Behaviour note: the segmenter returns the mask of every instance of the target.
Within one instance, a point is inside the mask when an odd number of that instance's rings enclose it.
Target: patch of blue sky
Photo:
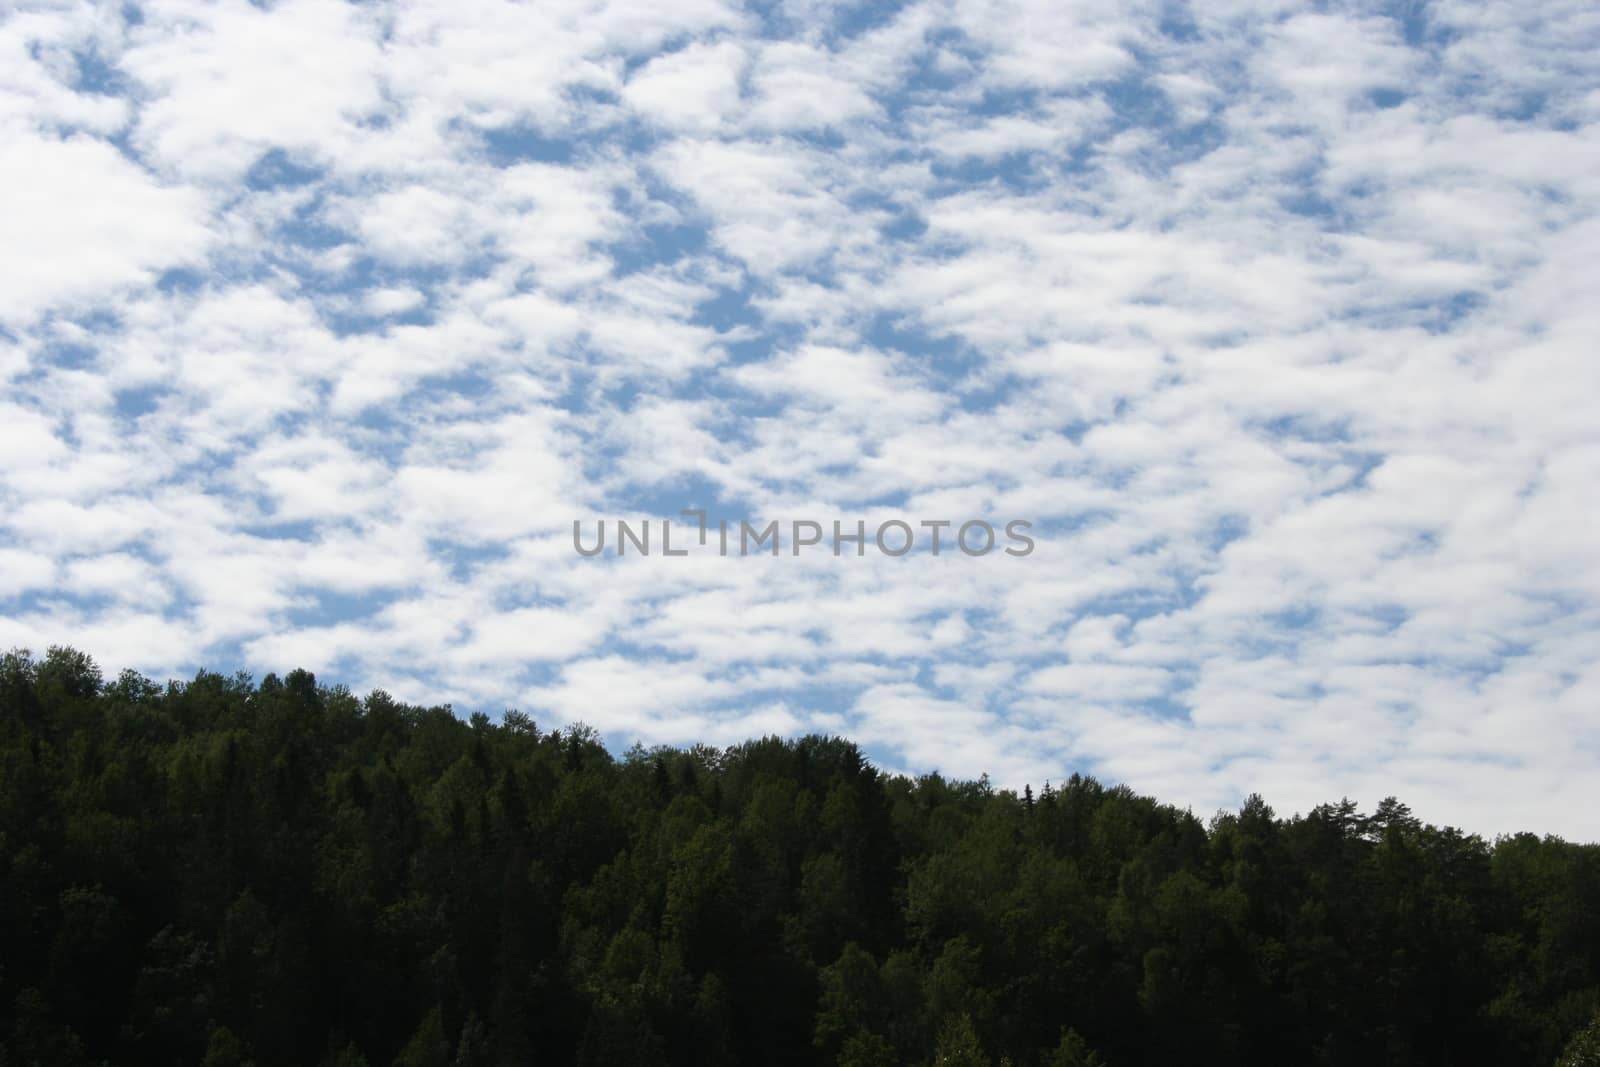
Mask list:
[[[1211,577],[1215,572],[1215,564],[1210,562],[1175,564],[1164,569],[1162,573],[1163,582],[1152,586],[1150,591],[1156,594],[1157,602],[1163,606],[1153,613],[1160,614],[1169,611],[1187,610],[1198,605],[1204,597]]]
[[[959,54],[964,37],[952,31],[936,31],[926,37],[926,48],[910,59],[905,79],[897,92],[883,96],[877,100],[886,117],[893,122],[902,122],[918,112],[939,103],[942,94],[958,89],[971,76],[967,72],[949,69],[941,64],[939,49],[946,46]],[[911,146],[902,146],[894,150],[898,158],[909,158],[913,153]]]
[[[831,126],[788,130],[784,137],[791,142],[819,149],[824,152],[834,152],[846,148],[849,142],[841,131]]]
[[[1122,491],[1128,489],[1141,472],[1142,468],[1133,463],[1116,464],[1108,460],[1099,460],[1092,467],[1074,459],[1058,466],[1050,473],[1091,479],[1097,487],[1103,490]],[[1066,423],[1059,432],[1076,443],[1087,429],[1078,431],[1077,437],[1070,436],[1069,431],[1088,424],[1078,423]],[[1092,509],[1085,514],[1097,513]]]
[[[482,276],[492,269],[494,258],[485,252],[448,267],[424,265],[397,266],[373,256],[357,256],[337,276],[327,277],[297,271],[317,296],[338,298],[317,300],[318,314],[335,336],[344,337],[383,332],[391,326],[425,326],[434,324],[439,289],[458,277]],[[368,291],[390,287],[410,288],[422,294],[422,299],[413,306],[396,311],[381,312],[368,309],[360,298]]]
[[[325,215],[326,202],[323,195],[319,192],[297,207],[292,217],[280,223],[272,235],[292,248],[313,251],[323,251],[355,242],[355,235],[344,229],[329,222]]]
[[[1501,674],[1513,659],[1497,644],[1478,650],[1441,650],[1412,655],[1396,652],[1378,655],[1366,661],[1368,666],[1399,667],[1409,668],[1430,675],[1450,677],[1473,688],[1477,687]]]
[[[402,457],[414,430],[416,416],[404,405],[374,405],[365,406],[347,420],[348,439],[359,446],[364,453],[396,461]]]
[[[1386,110],[1401,106],[1408,98],[1408,94],[1402,90],[1397,88],[1384,87],[1372,90],[1367,94],[1367,98],[1376,109]]]
[[[404,463],[417,435],[418,427],[435,418],[439,408],[450,398],[477,395],[484,397],[483,406],[488,407],[494,396],[492,380],[476,372],[465,371],[447,377],[458,392],[443,392],[423,385],[413,388],[401,401],[367,406],[342,422],[341,440],[363,456],[382,462],[394,470]]]
[[[1089,598],[1075,605],[1070,616],[1048,628],[1047,633],[1063,633],[1079,621],[1110,616],[1121,616],[1134,623],[1167,614],[1185,605],[1173,588],[1161,588],[1153,586],[1144,586],[1136,589],[1128,589]]]
[[[1272,627],[1267,632],[1275,642],[1296,643],[1300,635],[1315,628],[1325,617],[1323,609],[1315,603],[1303,602],[1293,604],[1264,616],[1264,621]]]
[[[1045,190],[1055,182],[1062,167],[1055,162],[1060,158],[1054,154],[1031,150],[1020,150],[990,157],[971,156],[932,161],[929,170],[937,180],[936,191],[944,193],[967,193],[975,187],[994,186],[1014,194],[1027,195]]]
[[[530,162],[564,165],[570,165],[578,155],[578,143],[572,138],[550,136],[538,127],[528,124],[516,124],[508,126],[476,130],[476,135],[481,140],[485,157],[493,165],[503,167]]]
[[[239,532],[251,537],[268,541],[292,541],[315,545],[320,539],[320,525],[315,521],[304,519],[279,520],[269,517],[258,521],[239,524]]]
[[[605,386],[598,369],[576,362],[565,369],[561,377],[561,391],[550,400],[551,406],[569,414],[580,415],[589,414],[605,410]]]
[[[719,518],[734,521],[755,520],[748,503],[728,494],[721,484],[696,472],[676,472],[667,479],[648,485],[630,485],[613,500],[617,506],[671,521],[676,532],[680,524],[687,527],[698,523],[698,519],[680,514],[686,509],[705,510],[708,523],[714,526]],[[674,532],[675,548],[685,542]],[[659,539],[659,528],[652,532]]]
[[[733,324],[727,328],[731,335],[721,339],[719,343],[727,356],[726,365],[731,366],[759,363],[801,342],[806,335],[805,327],[797,323],[767,323],[744,330],[739,320],[744,317],[744,312],[736,310],[721,321]],[[753,414],[762,414],[775,410],[780,405],[758,402],[752,403],[747,396],[743,401],[744,409]],[[698,325],[715,325],[711,322],[691,321]],[[759,309],[752,309],[752,313],[759,316]]]
[[[363,592],[344,592],[327,589],[299,589],[293,595],[295,603],[282,613],[282,621],[291,628],[323,627],[336,625],[343,622],[370,621],[389,605],[405,600],[408,590],[404,585]]]
[[[367,434],[351,435],[362,447],[363,454],[395,464],[401,461],[419,426],[432,422],[449,421],[464,410],[471,410],[475,418],[481,418],[498,406],[498,385],[491,374],[474,366],[462,366],[461,370],[427,376],[419,380],[398,402],[369,406],[351,421]]]
[[[24,383],[39,381],[53,370],[87,370],[101,364],[104,354],[101,347],[104,342],[121,334],[124,325],[116,314],[105,310],[92,310],[83,313],[46,316],[42,322],[29,370],[13,380]],[[8,332],[8,338],[15,343],[16,337]]]
[[[250,189],[256,191],[302,187],[317,182],[325,176],[325,169],[297,161],[287,152],[280,148],[273,148],[263,153],[245,174],[244,183]]]
[[[922,214],[911,208],[897,203],[890,203],[892,215],[880,224],[879,231],[886,241],[916,245],[927,235],[929,227],[926,219]]]
[[[1098,86],[1098,94],[1111,109],[1112,129],[1118,133],[1130,130],[1158,130],[1161,136],[1149,144],[1145,151],[1158,155],[1164,164],[1173,165],[1201,157],[1223,144],[1227,133],[1220,122],[1210,119],[1189,123],[1180,122],[1170,96],[1155,80],[1160,71],[1155,63],[1142,57],[1140,64],[1122,76]]]
[[[871,510],[875,512],[906,509],[912,494],[908,490],[895,489],[886,491],[854,493],[843,491],[838,496],[841,507],[856,511]],[[850,472],[848,468],[838,468],[825,473],[847,478]],[[901,519],[912,524],[914,528],[921,517],[907,513]],[[793,484],[794,491],[803,492],[806,485],[798,481]],[[868,449],[865,454],[866,458],[876,458],[876,451]],[[893,548],[899,543],[891,538],[885,541]],[[914,547],[914,552],[920,548],[921,537],[927,535],[919,533],[919,545]],[[868,525],[869,537],[873,534],[874,526]],[[946,544],[950,535],[946,532]],[[885,521],[894,516],[885,516]]]
[[[1459,33],[1454,27],[1433,17],[1437,5],[1431,0],[1380,0],[1374,13],[1388,17],[1397,23],[1402,38],[1409,47],[1436,51],[1458,39]]]
[[[90,49],[72,53],[74,71],[69,86],[77,92],[114,99],[135,95],[132,83],[122,71],[108,61],[96,50]],[[132,139],[134,128],[131,123],[120,128],[101,134],[104,140],[116,148],[123,157],[137,164],[140,157]],[[31,46],[33,58],[38,59],[38,44]],[[66,124],[64,129],[72,129],[72,124]]]
[[[1012,376],[984,373],[974,372],[952,384],[950,394],[956,405],[962,412],[972,415],[992,415],[1017,399],[1021,380]],[[1087,430],[1089,424],[1078,419],[1060,425],[1057,432],[1062,436],[1076,443]]]
[[[760,345],[763,351],[739,353],[740,357],[767,354],[765,350],[785,332],[783,325],[769,323],[755,302],[762,293],[759,284],[747,274],[738,286],[720,286],[713,295],[699,303],[690,319],[691,324],[708,327],[720,332],[747,331],[759,335],[746,345]]]
[[[1124,706],[1138,710],[1152,718],[1170,720],[1183,720],[1189,718],[1192,708],[1182,697],[1182,690],[1170,694],[1134,699],[1121,702]],[[1087,770],[1090,765],[1086,763],[1081,768]]]
[[[1385,554],[1385,558],[1403,558],[1430,554],[1438,550],[1441,544],[1439,533],[1436,529],[1423,529],[1415,532],[1399,547],[1391,552]]]
[[[1258,335],[1248,326],[1242,326],[1224,327],[1203,332],[1195,339],[1198,346],[1209,348],[1235,348],[1248,342]],[[1165,232],[1172,223],[1170,221],[1158,228]]]
[[[508,545],[469,545],[435,539],[429,542],[431,558],[446,564],[453,581],[466,584],[482,569],[493,567],[512,558],[512,548]],[[562,595],[553,595],[536,578],[527,582],[507,583],[491,590],[491,601],[496,611],[512,611],[533,608],[571,609],[575,606],[571,600]]]
[[[1347,212],[1336,199],[1328,198],[1310,179],[1303,179],[1296,188],[1280,197],[1279,205],[1290,214],[1315,221],[1324,232],[1341,232],[1350,228],[1350,220]]]
[[[861,689],[860,683],[846,683],[812,680],[780,686],[766,687],[751,684],[738,699],[710,702],[709,707],[734,715],[745,714],[765,704],[782,702],[798,717],[804,718],[807,713],[842,714],[853,704]],[[859,662],[867,662],[868,657],[862,657]],[[878,665],[892,667],[892,663]]]
[[[1548,588],[1530,588],[1521,591],[1521,595],[1526,602],[1539,609],[1537,616],[1549,621],[1563,621],[1575,628],[1586,627],[1590,629],[1600,628],[1600,613],[1579,593],[1564,589]]]
[[[622,56],[620,67],[625,81],[630,78],[646,65],[655,60],[678,53],[696,43],[698,37],[691,32],[680,31],[665,36],[659,40],[653,48],[648,50],[635,49]]]
[[[21,384],[27,384],[43,380],[56,370],[74,371],[91,369],[98,364],[101,354],[99,346],[90,341],[74,338],[69,340],[50,338],[36,348],[36,357],[28,372],[17,376],[15,380]]]
[[[412,391],[413,403],[420,407],[456,400],[472,401],[479,405],[476,410],[482,411],[493,408],[498,388],[496,378],[482,370],[469,367],[442,374],[425,376]]]
[[[698,222],[643,222],[619,240],[601,245],[600,249],[612,259],[614,274],[620,277],[677,263],[688,258],[705,254],[708,250],[709,236],[705,227]],[[619,206],[623,211],[638,210],[641,206],[620,198]]]
[[[1298,412],[1255,421],[1247,425],[1262,435],[1274,440],[1291,439],[1309,442],[1347,444],[1355,440],[1349,415],[1322,417],[1314,412]]]
[[[1349,469],[1349,475],[1345,480],[1322,490],[1318,495],[1325,496],[1368,488],[1370,475],[1384,464],[1387,455],[1379,452],[1359,449],[1346,449],[1340,451],[1339,462]]]
[[[1193,19],[1191,6],[1181,0],[1170,0],[1162,5],[1157,27],[1160,33],[1169,40],[1178,42],[1191,43],[1199,41],[1201,37],[1200,27]]]
[[[146,385],[116,391],[114,402],[114,410],[120,419],[134,421],[158,411],[166,398],[180,395],[175,387],[168,385]]]
[[[1278,199],[1279,206],[1292,215],[1316,223],[1323,233],[1342,233],[1356,228],[1354,206],[1345,202],[1343,190],[1332,196],[1324,187],[1321,180],[1325,169],[1325,162],[1320,153],[1285,176]]]
[[[57,609],[65,607],[77,612],[89,613],[93,611],[97,600],[101,606],[110,606],[112,602],[107,596],[98,598],[70,596],[55,589],[30,588],[6,597],[0,597],[0,614],[9,619],[20,620],[30,616],[45,618],[57,613]],[[34,652],[43,652],[41,648]]]
[[[399,265],[373,255],[359,255],[352,258],[337,278],[336,285],[339,290],[356,291],[395,285],[411,285],[422,291],[426,297],[430,290],[464,273],[480,272],[491,265],[490,257],[483,255],[470,259],[463,265],[444,266],[412,263]]]
[[[837,48],[845,43],[891,25],[900,14],[913,5],[911,0],[855,0],[855,2],[842,4],[833,10],[823,38],[830,46]],[[802,24],[794,28],[804,30],[809,28]],[[769,3],[761,6],[772,8],[778,5]]]
[[[79,92],[105,96],[123,96],[130,94],[131,84],[127,76],[114,64],[110,63],[96,50],[86,50],[73,53],[75,76],[70,86]],[[37,59],[37,46],[33,50]]]
[[[1413,303],[1409,306],[1416,314],[1418,323],[1430,333],[1438,334],[1450,333],[1465,325],[1472,315],[1486,305],[1488,299],[1483,293],[1471,290],[1460,290],[1441,298]]]
[[[1403,604],[1392,602],[1361,605],[1361,607],[1353,611],[1356,616],[1369,620],[1382,628],[1380,633],[1391,634],[1400,627],[1411,617],[1411,613]]]
[[[958,407],[969,413],[986,413],[1014,398],[1022,382],[1014,375],[993,373],[991,360],[979,349],[957,334],[926,329],[911,316],[880,311],[861,330],[862,341],[876,349],[901,353],[910,361],[928,386],[954,399]]]
[[[1140,711],[1154,718],[1181,719],[1189,717],[1190,708],[1182,696],[1193,681],[1194,665],[1169,670],[1165,691],[1155,695],[1115,698],[1118,705]],[[925,665],[918,671],[918,685],[940,699],[969,704],[994,715],[1002,721],[1008,718],[1015,696],[1007,690],[990,690],[985,699],[968,696],[960,686],[938,683],[933,665]],[[1064,660],[1058,651],[1008,656],[1012,667],[1017,668],[1019,676],[1039,670],[1060,666]],[[984,663],[985,651],[980,641],[974,645],[973,654],[964,657],[946,654],[942,662],[946,664],[966,660],[979,665]],[[967,612],[969,626],[981,631],[984,621]],[[1119,636],[1126,635],[1137,620],[1131,617],[1119,627]],[[1079,769],[1088,769],[1084,763]]]
[[[1249,516],[1242,514],[1229,514],[1219,517],[1206,541],[1207,548],[1214,553],[1219,553],[1232,543],[1245,539],[1250,531]]]
[[[192,295],[202,290],[208,283],[209,274],[189,268],[179,268],[166,269],[158,277],[155,284],[157,291],[165,295]]]
[[[792,407],[785,397],[741,388],[727,378],[729,370],[746,363],[759,362],[800,341],[802,335],[783,329],[763,332],[750,345],[759,344],[769,350],[759,353],[749,352],[749,346],[728,341],[722,342],[730,358],[720,365],[695,369],[673,392],[675,399],[712,400],[713,411],[701,422],[704,428],[714,433],[719,441],[730,446],[754,444],[762,427],[761,420],[780,416]],[[652,399],[659,394],[652,393],[646,397]]]

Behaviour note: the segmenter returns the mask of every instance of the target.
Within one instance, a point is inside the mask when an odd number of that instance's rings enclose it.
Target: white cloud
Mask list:
[[[743,49],[735,42],[725,40],[714,44],[696,44],[650,61],[628,79],[622,96],[633,108],[652,121],[674,129],[712,131],[725,123],[740,104],[740,81],[745,59]]]
[[[191,190],[162,185],[104,141],[77,134],[61,139],[11,132],[0,141],[0,188],[5,190],[6,208],[0,219],[0,322],[25,323],[55,305],[83,306],[108,291],[152,283],[161,270],[198,262],[210,240],[202,219],[209,205]]]
[[[235,182],[270,147],[323,160],[338,153],[360,119],[380,109],[379,49],[362,9],[330,0],[289,0],[269,10],[238,0],[215,4],[168,0],[145,5],[119,65],[153,97],[142,106],[134,140],[165,168],[204,181]]]
[[[414,309],[426,302],[426,295],[413,286],[395,286],[375,289],[366,294],[362,306],[371,314],[382,316],[400,314]]]

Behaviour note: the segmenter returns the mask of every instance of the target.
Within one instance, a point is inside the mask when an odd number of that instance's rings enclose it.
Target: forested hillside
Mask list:
[[[15,652],[0,662],[0,1036],[5,1066],[98,1064],[676,1064],[1353,1065],[1550,1065],[1600,1007],[1600,848],[1527,835],[1494,841],[1421,824],[1394,799],[1363,815],[1347,800],[1283,819],[1258,798],[1209,820],[1077,775],[1016,794],[975,782],[883,776],[841,738],[759,739],[728,749],[634,750],[617,759],[587,729],[545,729],[516,712],[498,722],[320,686],[303,670],[259,681],[208,673],[162,687],[129,672],[108,683],[84,654],[54,648],[40,660]]]

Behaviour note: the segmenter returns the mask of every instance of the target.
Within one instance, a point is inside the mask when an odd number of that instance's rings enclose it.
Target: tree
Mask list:
[[[934,1060],[937,1067],[990,1067],[990,1061],[984,1053],[969,1015],[961,1014],[947,1021],[940,1032]]]
[[[1600,1010],[1594,1016],[1586,1026],[1573,1036],[1556,1062],[1556,1067],[1600,1067]]]
[[[1063,1030],[1060,1042],[1044,1061],[1044,1067],[1105,1067],[1105,1063],[1101,1058],[1076,1031],[1069,1028]]]
[[[1464,1065],[1595,1063],[1600,1019],[1591,1022],[1600,987],[1600,848],[1522,833],[1495,841],[1424,824],[1392,797],[1366,817],[1348,800],[1282,819],[1258,795],[1203,827],[1190,813],[1076,773],[1033,796],[938,776],[886,777],[840,737],[764,738],[730,748],[636,749],[618,760],[584,727],[543,734],[514,713],[497,722],[324,687],[302,670],[262,680],[206,672],[161,687],[126,671],[108,686],[89,656],[53,647],[41,661],[14,651],[0,665],[0,1064],[211,1063],[431,1064],[640,1063],[1044,1064],[1059,1067],[1148,1062]]]
[[[452,1053],[451,1044],[445,1033],[441,1016],[437,1007],[426,1014],[395,1061],[395,1067],[451,1067]]]
[[[201,1067],[254,1067],[254,1062],[246,1045],[225,1026],[219,1026],[211,1032]]]

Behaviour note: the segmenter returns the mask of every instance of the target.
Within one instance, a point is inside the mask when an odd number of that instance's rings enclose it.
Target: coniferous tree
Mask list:
[[[519,711],[500,720],[400,704],[379,690],[362,699],[298,670],[261,679],[204,672],[162,687],[127,671],[108,683],[89,656],[58,648],[0,656],[0,1063],[81,1066],[109,1063],[512,1065],[533,1062],[1105,1065],[1168,1061],[1201,1064],[1587,1064],[1600,1043],[1600,847],[1523,834],[1492,841],[1427,824],[1399,800],[1385,797],[1369,815],[1349,798],[1285,818],[1258,796],[1203,823],[1192,814],[1076,773],[1015,795],[988,782],[884,776],[843,738],[758,739],[727,749],[633,749],[618,759],[584,726],[545,731]]]

